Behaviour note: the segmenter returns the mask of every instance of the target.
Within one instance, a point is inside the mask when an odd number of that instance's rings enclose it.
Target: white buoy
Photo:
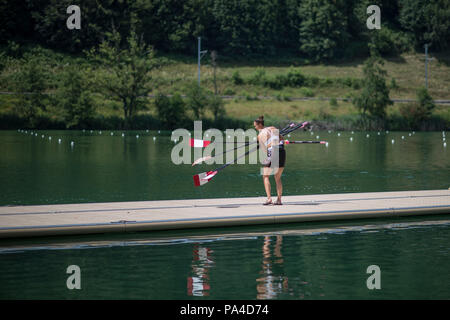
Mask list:
[[[51,135],[49,138],[50,142],[52,139]]]
[[[289,139],[291,136],[289,133],[288,135]]]
[[[393,145],[395,143],[394,139],[392,139],[391,142]]]
[[[158,134],[160,134],[160,130],[158,130]]]
[[[99,131],[100,136],[102,133],[102,131]]]
[[[156,137],[153,137],[153,141],[157,140],[156,139]]]
[[[122,133],[122,137],[126,136],[124,135],[126,134]]]
[[[38,135],[36,132],[35,134],[36,138]]]
[[[316,139],[319,139],[319,136],[316,136]]]
[[[40,136],[43,138],[44,138],[44,135]]]
[[[443,141],[446,141],[446,138],[444,136]]]
[[[61,143],[61,139],[58,139],[58,143],[60,144]]]
[[[110,135],[113,136],[113,132],[111,132]]]
[[[136,135],[136,138],[139,138],[139,135]]]
[[[402,138],[401,136],[402,140],[406,137],[402,136]]]
[[[325,146],[328,147],[328,142],[327,143],[326,141]]]
[[[341,134],[339,133],[337,134],[338,138]]]
[[[445,148],[447,146],[446,142],[444,142],[443,145]]]
[[[90,133],[93,133],[93,130],[90,130]]]
[[[415,131],[413,131],[413,134],[415,134]]]
[[[369,138],[371,136],[368,134],[367,133],[366,138]]]
[[[388,132],[390,131],[386,130],[386,134],[390,133]]]
[[[354,134],[354,131],[351,131],[351,134]]]
[[[353,141],[353,137],[350,137],[350,141]]]
[[[146,132],[148,133],[149,131],[147,128]]]
[[[72,141],[71,140],[70,146],[73,147],[74,146],[74,142]]]
[[[331,130],[328,130],[329,135],[331,132]]]
[[[380,135],[380,132],[378,132],[378,135]]]
[[[409,134],[410,138],[412,134],[410,132]]]
[[[81,130],[84,132],[85,132],[85,129]]]

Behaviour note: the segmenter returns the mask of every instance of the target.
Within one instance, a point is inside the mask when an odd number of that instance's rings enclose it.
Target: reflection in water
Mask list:
[[[346,222],[326,223],[205,230],[173,232],[97,235],[2,240],[0,244],[0,299],[202,299],[206,298],[219,299],[334,299],[449,299],[450,288],[447,284],[450,265],[450,224],[449,215],[423,222],[424,217]],[[379,264],[382,274],[382,290],[368,290],[366,285],[368,265]],[[82,290],[68,290],[66,269],[71,264],[79,265],[82,271]]]
[[[283,275],[278,275],[274,270],[274,265],[278,265],[282,268],[284,260],[281,252],[282,242],[282,236],[277,234],[273,255],[271,254],[270,245],[273,237],[267,236],[264,237],[264,243],[262,249],[263,254],[262,269],[259,273],[261,276],[256,279],[257,285],[257,299],[272,299],[282,292],[288,291],[288,277]]]
[[[193,249],[192,276],[188,277],[187,282],[187,292],[188,296],[209,296],[210,285],[209,270],[213,265],[214,263],[211,256],[213,251],[206,247],[201,247],[196,245]]]

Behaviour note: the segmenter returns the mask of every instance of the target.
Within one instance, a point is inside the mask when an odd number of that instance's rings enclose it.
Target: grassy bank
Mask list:
[[[205,56],[201,70],[201,86],[213,91],[216,86],[219,95],[233,96],[225,102],[226,117],[213,123],[211,113],[205,112],[206,121],[219,128],[230,126],[244,126],[262,113],[271,123],[278,124],[287,120],[309,120],[320,123],[322,127],[345,130],[357,129],[361,124],[361,117],[351,102],[333,99],[328,101],[320,98],[351,98],[357,95],[361,90],[363,60],[356,60],[330,65],[299,65],[294,56],[283,60],[237,61],[219,57],[214,85],[214,71],[208,56]],[[92,80],[106,70],[100,68],[96,70],[92,68],[92,63],[83,57],[71,56],[40,48],[26,49],[34,52],[51,76],[46,94],[48,98],[44,99],[45,111],[40,111],[36,125],[40,128],[66,128],[65,123],[60,111],[52,105],[51,99],[65,66],[75,64],[87,72]],[[424,69],[423,54],[409,53],[393,58],[386,58],[384,68],[387,72],[387,82],[390,87],[390,99],[416,99],[416,89],[424,85]],[[181,56],[164,56],[160,67],[153,70],[149,76],[149,83],[152,88],[152,94],[185,94],[187,88],[197,80],[197,63],[195,58]],[[123,129],[125,125],[121,103],[99,92],[94,92],[92,96],[96,111],[94,116],[80,124],[79,128],[106,129]],[[440,54],[429,64],[428,75],[429,92],[434,100],[450,99],[450,54]],[[17,116],[14,107],[18,100],[18,96],[2,94],[0,98],[0,129],[25,127],[26,120]],[[153,104],[154,99],[149,98],[144,108],[128,124],[128,128],[141,129],[158,129],[162,127]],[[450,106],[437,104],[430,119],[420,125],[419,130],[440,130],[450,127]],[[396,103],[387,109],[387,120],[372,125],[392,130],[408,130],[410,125],[402,117],[400,111],[401,103]],[[13,91],[9,80],[21,66],[21,59],[9,57],[1,74],[0,91]],[[188,111],[185,126],[189,128],[194,117]],[[312,97],[318,100],[306,101],[292,100],[299,97]]]

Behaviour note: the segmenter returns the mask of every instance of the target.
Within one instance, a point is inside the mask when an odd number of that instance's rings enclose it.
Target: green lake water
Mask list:
[[[323,223],[312,223],[257,227],[191,230],[187,231],[0,240],[0,299],[20,298],[83,299],[335,299],[450,299],[450,212],[449,215]],[[36,131],[30,132],[0,131],[0,205],[17,205],[241,197],[265,196],[258,165],[234,165],[226,168],[204,186],[194,188],[192,176],[220,165],[173,165],[170,156],[174,144],[167,133],[136,131],[109,131]],[[294,133],[290,139],[301,140],[327,140],[329,145],[286,145],[287,159],[283,179],[284,195],[292,195],[444,189],[450,188],[450,146],[444,146],[447,133],[437,132],[313,132]],[[68,290],[66,268],[76,264],[81,270],[81,290]],[[381,271],[381,289],[369,290],[366,285],[369,265],[378,265]]]

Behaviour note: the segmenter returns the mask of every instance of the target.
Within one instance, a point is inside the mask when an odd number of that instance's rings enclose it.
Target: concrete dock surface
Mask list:
[[[264,197],[229,198],[150,201],[38,205],[16,206],[0,206],[0,238],[99,233],[201,228],[202,227],[219,227],[264,224],[295,223],[310,221],[328,221],[346,219],[354,219],[439,214],[450,214],[450,190],[426,190],[416,191],[329,194],[292,196],[283,196],[283,205],[263,206]]]

